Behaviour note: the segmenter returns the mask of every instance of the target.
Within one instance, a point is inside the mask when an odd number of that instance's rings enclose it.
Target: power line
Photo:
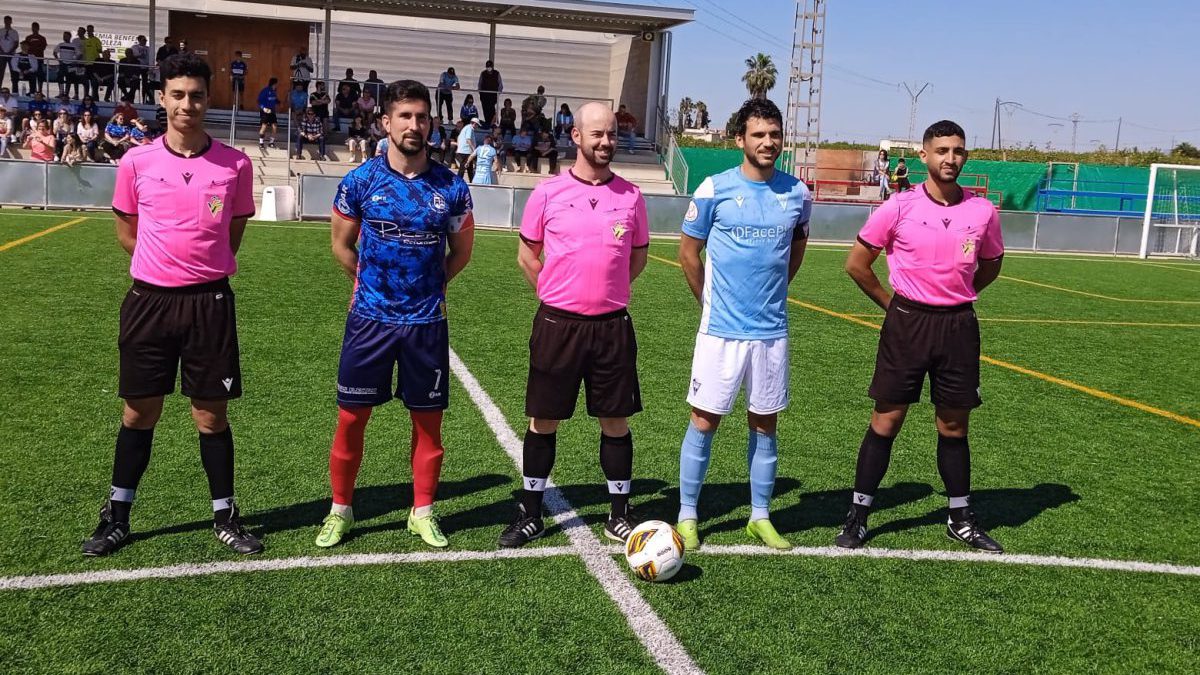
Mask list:
[[[746,26],[766,39],[775,43],[781,47],[786,48],[789,46],[777,37],[757,27],[710,0],[701,0],[702,2],[715,8],[724,14],[732,18],[742,25]],[[689,1],[688,3],[699,9],[700,8]]]
[[[890,88],[896,88],[900,85],[896,82],[890,82],[875,78],[841,66],[830,64],[828,68],[835,70],[879,84],[884,85]]]

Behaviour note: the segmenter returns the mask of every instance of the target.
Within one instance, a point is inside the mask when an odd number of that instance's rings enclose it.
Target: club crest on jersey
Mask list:
[[[214,218],[218,218],[224,207],[224,204],[220,197],[215,195],[210,197],[207,203],[208,210]]]
[[[685,215],[685,221],[690,222],[694,222],[698,217],[698,208],[695,202],[691,201]]]
[[[623,242],[623,238],[628,230],[624,225],[623,221],[616,221],[611,229],[614,237],[617,242]]]
[[[963,254],[965,258],[972,258],[976,245],[975,238],[967,238],[962,245]]]
[[[435,211],[442,212],[447,211],[447,205],[443,196],[439,193],[435,193],[432,200],[432,207]]]

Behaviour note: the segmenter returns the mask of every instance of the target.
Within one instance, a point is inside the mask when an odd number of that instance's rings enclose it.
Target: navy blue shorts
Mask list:
[[[339,405],[351,407],[376,406],[390,401],[393,397],[401,399],[409,410],[444,410],[448,407],[449,379],[449,343],[447,322],[411,325],[395,325],[359,317],[351,313],[347,319],[338,372],[337,401]],[[392,387],[394,370],[398,366],[394,395]]]

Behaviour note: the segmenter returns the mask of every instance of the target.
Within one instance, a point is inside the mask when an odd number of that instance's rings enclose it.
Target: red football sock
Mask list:
[[[440,475],[444,451],[442,444],[441,432],[443,411],[417,412],[410,412],[412,420],[412,466],[414,499],[413,504],[414,508],[430,506],[434,501]]]
[[[334,504],[351,506],[356,478],[361,464],[364,448],[364,432],[372,411],[371,407],[358,407],[350,408],[338,406],[338,422],[330,453],[330,477]]]

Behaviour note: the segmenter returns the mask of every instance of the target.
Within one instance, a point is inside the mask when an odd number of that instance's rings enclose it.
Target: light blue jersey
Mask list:
[[[493,162],[497,156],[497,152],[496,148],[490,145],[484,144],[476,148],[474,152],[476,159],[476,165],[472,182],[475,184],[488,185],[496,184],[496,178],[493,169]]]
[[[808,188],[796,177],[777,170],[769,182],[756,182],[745,178],[738,166],[704,180],[696,190],[682,225],[682,234],[706,241],[707,255],[699,332],[721,338],[743,340],[765,340],[786,337],[788,328],[786,302],[788,264],[793,240],[807,239],[812,200]]]

